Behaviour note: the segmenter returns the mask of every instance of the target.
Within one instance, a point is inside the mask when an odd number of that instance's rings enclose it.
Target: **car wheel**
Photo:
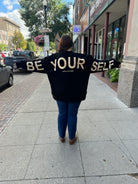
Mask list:
[[[12,86],[13,84],[13,76],[11,74],[9,77],[8,83],[8,87]]]

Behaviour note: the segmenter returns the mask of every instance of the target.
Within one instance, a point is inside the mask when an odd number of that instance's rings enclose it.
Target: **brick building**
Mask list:
[[[2,43],[8,45],[8,49],[12,49],[13,47],[12,40],[14,32],[15,31],[20,31],[20,26],[11,20],[6,17],[0,17],[0,43]]]
[[[132,107],[138,107],[138,30],[138,26],[137,22],[138,18],[138,0],[74,0],[74,11],[73,24],[81,26],[81,30],[79,34],[74,34],[73,37],[74,46],[76,51],[77,52],[89,54],[98,59],[103,59],[114,58],[122,62],[119,79],[118,92],[118,96],[120,100],[124,102],[127,106]]]
[[[126,38],[126,32],[127,20],[129,4],[129,0],[79,0],[75,0],[74,7],[75,17],[74,15],[74,20],[73,24],[77,24],[81,25],[81,34],[77,36],[78,35],[74,35],[74,38],[75,46],[78,52],[90,54],[99,59],[103,58],[104,57],[108,58],[113,57],[117,59],[122,59],[125,40]]]

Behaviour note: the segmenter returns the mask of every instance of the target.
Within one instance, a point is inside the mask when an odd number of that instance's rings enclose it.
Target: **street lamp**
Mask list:
[[[43,50],[45,58],[47,55],[48,57],[49,43],[49,37],[50,36],[46,35],[46,32],[48,32],[47,27],[47,11],[46,13],[47,5],[47,1],[45,0],[43,0],[43,4],[45,17],[45,29],[44,34],[45,32],[44,36],[44,46]]]
[[[47,15],[46,14],[47,2],[46,0],[43,0],[43,4],[45,16],[45,25],[47,29]]]
[[[45,0],[43,0],[43,4],[45,17],[45,24],[47,30],[47,15],[46,15],[47,1]],[[44,38],[44,46],[43,50],[45,58],[48,54],[48,53],[46,49],[46,33],[45,31]],[[47,53],[47,54],[46,55],[46,53]]]

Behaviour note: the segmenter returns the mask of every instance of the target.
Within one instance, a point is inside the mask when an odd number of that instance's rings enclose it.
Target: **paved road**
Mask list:
[[[14,84],[12,87],[4,89],[0,91],[0,133],[8,123],[10,119],[14,116],[20,107],[24,104],[27,99],[29,99],[35,90],[43,80],[45,76],[45,75],[37,73],[26,73],[20,72],[16,71],[18,72],[14,72]]]

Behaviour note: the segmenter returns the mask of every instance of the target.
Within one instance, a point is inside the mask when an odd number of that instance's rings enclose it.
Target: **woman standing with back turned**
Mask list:
[[[105,71],[112,68],[119,67],[120,63],[112,59],[107,61],[99,60],[94,59],[92,56],[83,54],[76,53],[72,52],[73,42],[70,36],[65,35],[60,39],[59,46],[59,52],[50,56],[43,58],[45,59],[38,60],[31,62],[27,62],[27,70],[31,71],[35,71],[45,73],[47,73],[50,84],[53,97],[57,102],[59,114],[58,115],[58,128],[59,138],[61,142],[65,142],[66,129],[68,125],[69,140],[69,144],[73,144],[77,138],[76,132],[77,128],[77,117],[78,109],[82,100],[85,100],[87,91],[87,87],[90,73]]]

